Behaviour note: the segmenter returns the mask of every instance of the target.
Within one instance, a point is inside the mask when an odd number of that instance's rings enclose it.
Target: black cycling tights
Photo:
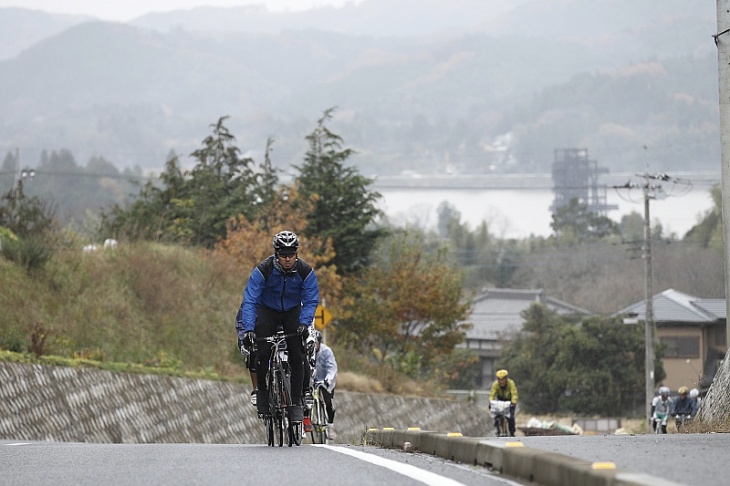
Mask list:
[[[257,320],[255,326],[256,338],[275,336],[277,329],[283,328],[285,334],[296,334],[302,307],[298,306],[287,312],[279,312],[259,305]],[[292,374],[291,383],[292,403],[296,404],[300,403],[304,376],[303,363],[304,355],[302,339],[299,335],[287,339],[287,346]],[[266,375],[271,351],[271,347],[265,343],[257,343],[257,374],[258,388],[266,391]]]

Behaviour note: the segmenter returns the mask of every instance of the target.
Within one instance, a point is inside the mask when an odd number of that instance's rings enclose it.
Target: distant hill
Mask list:
[[[641,146],[667,146],[659,160],[669,168],[691,163],[697,171],[715,169],[719,163],[716,52],[710,36],[715,30],[714,6],[669,0],[657,7],[655,0],[534,0],[367,0],[355,6],[276,14],[253,8],[219,9],[207,8],[146,15],[129,24],[75,21],[62,31],[43,26],[41,12],[25,11],[40,40],[0,65],[0,154],[19,148],[23,162],[32,165],[42,150],[68,148],[80,162],[99,154],[118,166],[160,169],[170,151],[185,155],[196,148],[219,116],[230,115],[229,126],[243,151],[260,154],[269,135],[275,138],[274,163],[282,167],[299,162],[306,148],[305,138],[324,109],[337,106],[333,128],[359,153],[353,160],[367,176],[415,169],[421,172],[549,172],[554,147],[585,147],[614,172],[643,168]],[[10,9],[0,9],[1,21]]]
[[[91,17],[71,15],[52,14],[36,10],[10,7],[0,9],[0,60],[13,58],[25,49],[40,41],[63,31],[73,25],[91,20]]]
[[[287,12],[269,12],[264,7],[255,5],[242,7],[220,8],[204,7],[160,13],[151,13],[134,20],[134,25],[164,32],[179,29],[194,31],[214,32],[279,33],[291,31],[318,30],[358,36],[391,37],[425,36],[437,33],[458,32],[494,18],[522,4],[529,4],[531,0],[445,0],[365,0],[356,5],[348,3],[341,7],[325,6],[303,11]]]

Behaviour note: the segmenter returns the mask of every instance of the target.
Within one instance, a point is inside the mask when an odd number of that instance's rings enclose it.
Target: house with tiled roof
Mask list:
[[[466,341],[460,346],[472,350],[478,355],[480,372],[474,386],[475,390],[488,390],[493,382],[496,369],[496,364],[502,355],[503,344],[522,328],[525,319],[520,315],[534,303],[541,303],[561,315],[591,315],[591,312],[545,295],[542,289],[495,289],[486,289],[473,299],[471,311],[466,321],[472,324],[473,328],[466,332]]]
[[[657,341],[665,347],[663,363],[667,378],[662,382],[674,392],[681,386],[692,388],[707,388],[712,381],[727,350],[726,299],[703,299],[673,289],[669,289],[653,296],[652,302]],[[641,301],[623,309],[615,314],[627,316],[637,316],[641,326],[645,321],[646,301]]]

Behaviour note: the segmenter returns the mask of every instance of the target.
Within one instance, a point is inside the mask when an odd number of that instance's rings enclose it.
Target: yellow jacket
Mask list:
[[[507,383],[505,387],[500,387],[498,380],[494,381],[491,387],[489,398],[489,400],[511,401],[512,405],[518,403],[518,393],[516,385],[512,379],[508,378]]]

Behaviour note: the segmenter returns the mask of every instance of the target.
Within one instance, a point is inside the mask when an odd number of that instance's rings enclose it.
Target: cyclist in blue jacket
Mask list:
[[[292,422],[302,422],[303,416],[301,402],[304,374],[304,358],[303,341],[307,337],[314,318],[319,299],[319,293],[317,277],[311,266],[298,258],[299,239],[296,234],[290,231],[281,231],[274,236],[273,241],[274,254],[265,259],[253,269],[244,290],[241,308],[241,319],[236,322],[239,348],[251,349],[256,338],[270,337],[275,334],[278,328],[283,328],[285,334],[297,335],[286,339],[291,369],[291,388],[293,405],[289,410],[289,417]],[[257,390],[257,410],[260,415],[269,415],[268,393],[265,380],[271,351],[270,346],[257,346],[256,356]]]

